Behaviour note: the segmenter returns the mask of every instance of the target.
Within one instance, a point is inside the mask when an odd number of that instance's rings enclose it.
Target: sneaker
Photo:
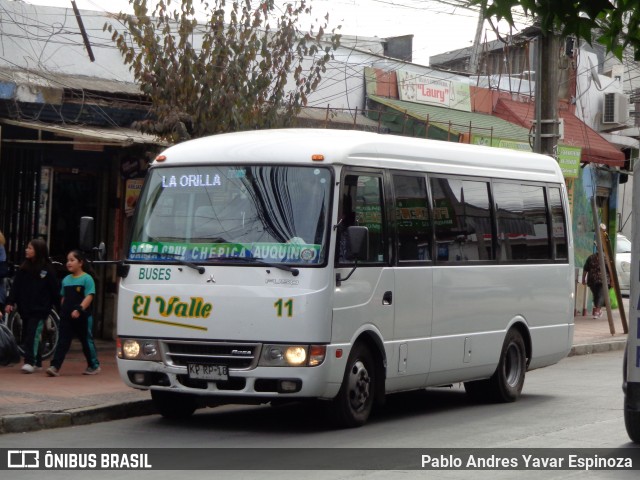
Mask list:
[[[57,377],[61,374],[59,374],[59,369],[53,366],[50,366],[46,371],[45,373],[49,376],[53,377]]]
[[[24,364],[21,369],[23,373],[28,374],[30,374],[34,372],[35,371],[35,367],[29,364]]]
[[[85,375],[94,375],[98,374],[101,370],[100,366],[95,367],[95,368],[89,367],[82,373]]]

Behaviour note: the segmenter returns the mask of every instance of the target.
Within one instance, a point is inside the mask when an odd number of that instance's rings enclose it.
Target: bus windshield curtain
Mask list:
[[[290,238],[294,236],[296,232],[294,214],[294,207],[291,196],[291,189],[297,187],[288,181],[289,169],[276,167],[260,167],[251,169],[251,173],[246,176],[243,181],[248,193],[258,208],[258,213],[268,233],[279,242],[285,243]]]

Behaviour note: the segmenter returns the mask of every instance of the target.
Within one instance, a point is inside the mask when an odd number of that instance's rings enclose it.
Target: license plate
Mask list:
[[[228,380],[228,370],[227,366],[210,365],[202,364],[188,364],[188,375],[190,379],[209,380]]]

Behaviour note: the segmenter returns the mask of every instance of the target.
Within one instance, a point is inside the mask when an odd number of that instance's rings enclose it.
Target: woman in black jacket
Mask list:
[[[56,274],[49,260],[47,244],[41,239],[32,239],[25,249],[25,260],[16,273],[7,301],[5,312],[9,313],[17,307],[23,322],[23,332],[25,359],[22,369],[23,373],[31,373],[41,369],[40,340],[45,321],[53,305],[58,305],[60,287]]]

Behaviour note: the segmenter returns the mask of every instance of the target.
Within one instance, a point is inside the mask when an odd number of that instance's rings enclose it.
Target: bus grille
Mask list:
[[[206,342],[207,343],[179,341],[166,341],[164,352],[166,363],[170,365],[185,366],[189,363],[196,364],[225,365],[230,369],[239,370],[244,370],[254,368],[257,364],[260,351],[260,344],[245,344]]]

